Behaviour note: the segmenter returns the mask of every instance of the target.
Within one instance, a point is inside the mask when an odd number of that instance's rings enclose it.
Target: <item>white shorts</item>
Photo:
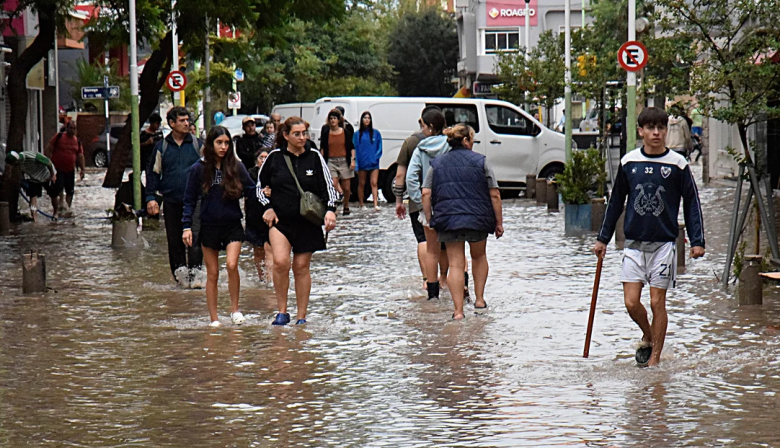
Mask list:
[[[664,244],[656,250],[651,252],[645,252],[640,250],[628,248],[624,249],[623,265],[621,278],[621,282],[649,284],[651,287],[663,289],[671,289],[675,288],[677,264],[676,242],[669,242]]]

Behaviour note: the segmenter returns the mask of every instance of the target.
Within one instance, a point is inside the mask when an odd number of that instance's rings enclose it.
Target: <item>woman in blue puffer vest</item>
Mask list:
[[[475,132],[469,125],[459,124],[445,131],[451,150],[433,160],[423,183],[422,198],[424,213],[431,227],[436,230],[439,241],[445,244],[450,269],[447,278],[455,309],[453,318],[459,320],[464,318],[464,270],[466,266],[465,242],[469,243],[472,260],[472,274],[476,297],[474,305],[476,311],[487,308],[484,293],[489,268],[486,256],[486,243],[488,235],[494,233],[498,239],[503,235],[502,209],[497,180],[484,155],[471,151]]]

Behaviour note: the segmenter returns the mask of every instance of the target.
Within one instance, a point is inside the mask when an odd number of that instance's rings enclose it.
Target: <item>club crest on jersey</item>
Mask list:
[[[670,167],[664,166],[662,167],[661,168],[661,173],[663,178],[668,178],[672,171],[672,170]]]
[[[664,211],[665,207],[664,201],[662,195],[665,191],[664,186],[658,186],[652,183],[646,183],[644,184],[640,184],[635,187],[639,192],[634,202],[634,211],[641,216],[645,216],[647,213],[657,217]]]
[[[312,176],[314,175],[314,171],[312,170],[306,170],[306,176]]]

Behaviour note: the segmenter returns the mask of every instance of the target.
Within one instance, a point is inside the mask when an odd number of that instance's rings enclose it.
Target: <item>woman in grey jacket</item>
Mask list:
[[[425,112],[422,117],[423,126],[421,131],[427,136],[419,144],[413,155],[408,168],[406,179],[406,184],[410,202],[414,202],[419,209],[422,205],[422,186],[424,182],[432,160],[439,155],[446,153],[451,149],[443,132],[446,123],[445,118],[440,110],[433,109]],[[438,279],[438,263],[441,250],[436,231],[431,228],[427,222],[423,222],[426,241],[426,258],[424,265],[427,282],[428,299],[439,298],[440,283]],[[424,214],[420,214],[420,218],[424,220]]]

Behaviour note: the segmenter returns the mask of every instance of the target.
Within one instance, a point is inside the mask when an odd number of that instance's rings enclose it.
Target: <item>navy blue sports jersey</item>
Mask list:
[[[629,152],[623,157],[606,212],[605,219],[597,239],[606,244],[611,240],[618,220],[627,202],[624,228],[626,239],[644,242],[671,242],[676,240],[678,233],[677,219],[681,198],[683,201],[685,222],[691,247],[705,247],[702,212],[695,182],[687,161],[682,155],[668,149],[662,155],[648,155],[643,148]]]

